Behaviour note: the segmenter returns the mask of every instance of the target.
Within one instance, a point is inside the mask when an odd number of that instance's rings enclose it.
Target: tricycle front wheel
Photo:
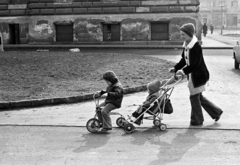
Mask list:
[[[92,133],[95,133],[99,131],[100,127],[101,127],[100,122],[98,119],[94,118],[90,119],[89,119],[86,125],[87,130]]]

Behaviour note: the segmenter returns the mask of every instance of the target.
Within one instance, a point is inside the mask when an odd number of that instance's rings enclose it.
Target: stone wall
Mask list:
[[[180,36],[179,29],[181,25],[188,22],[192,22],[196,25],[198,39],[201,39],[201,25],[198,12],[199,8],[199,0],[119,0],[48,0],[0,0],[0,29],[3,33],[4,42],[8,44],[9,38],[9,24],[20,24],[20,44],[33,43],[54,43],[56,40],[56,34],[55,25],[69,23],[73,24],[74,32],[73,40],[75,43],[92,42],[103,42],[103,23],[120,23],[120,42],[151,41],[151,22],[165,22],[169,22],[169,37],[170,41],[180,41]]]
[[[179,29],[182,24],[190,22],[196,25],[197,33],[198,38],[200,39],[201,31],[201,24],[198,18],[198,14],[192,14],[183,14],[179,15],[173,14],[167,14],[129,15],[91,15],[91,17],[87,16],[58,16],[37,16],[31,19],[29,26],[29,40],[31,43],[38,42],[51,42],[51,43],[56,41],[55,37],[56,33],[55,28],[55,24],[63,24],[67,22],[72,22],[74,25],[74,42],[99,42],[103,41],[103,30],[102,23],[108,23],[115,22],[113,23],[119,22],[121,27],[121,41],[150,41],[151,37],[150,24],[155,21],[169,21],[169,37],[171,41],[180,41],[180,36]]]
[[[116,13],[114,14],[134,13],[138,14],[139,13],[174,13],[199,12],[199,0],[135,0],[123,0],[125,1],[117,0],[110,1],[106,0],[61,0],[0,0],[0,17],[11,16],[22,16],[27,15],[25,16],[38,15],[64,15],[69,14],[67,15],[86,14],[111,14]]]

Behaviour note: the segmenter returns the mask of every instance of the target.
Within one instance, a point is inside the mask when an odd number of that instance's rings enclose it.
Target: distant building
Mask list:
[[[222,26],[224,26],[224,28],[240,28],[240,0],[200,0],[200,13],[202,17],[202,23],[207,23],[208,25],[212,24],[216,27],[219,28]]]
[[[199,13],[199,0],[0,0],[0,29],[4,36],[4,42],[7,44],[48,44],[63,43],[86,44],[92,43],[97,44],[148,44],[153,44],[157,45],[164,44],[176,44],[180,43],[180,39],[179,28],[182,24],[190,22],[196,25],[196,32],[199,39],[201,39],[201,23]]]

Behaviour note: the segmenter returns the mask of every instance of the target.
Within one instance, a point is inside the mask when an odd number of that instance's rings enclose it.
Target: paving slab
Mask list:
[[[203,48],[208,47],[223,48],[223,47],[226,48],[231,48],[232,46],[225,43],[222,42],[224,41],[214,39],[218,37],[219,36],[211,37],[213,36],[208,36],[206,37],[202,37],[202,46]]]
[[[216,29],[213,33],[214,34],[208,34],[206,38],[207,38],[220,42],[224,44],[226,44],[230,46],[236,46],[236,42],[239,41],[240,43],[240,30],[236,29],[224,29],[223,32],[222,36],[220,33],[221,33],[220,29]]]

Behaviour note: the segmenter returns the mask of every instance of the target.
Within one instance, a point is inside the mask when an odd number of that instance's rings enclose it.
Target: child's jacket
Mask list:
[[[105,101],[106,105],[108,103],[110,103],[114,105],[118,108],[122,107],[121,106],[122,101],[123,97],[123,89],[120,83],[118,82],[112,85],[107,87],[106,92],[107,92],[107,96]]]

